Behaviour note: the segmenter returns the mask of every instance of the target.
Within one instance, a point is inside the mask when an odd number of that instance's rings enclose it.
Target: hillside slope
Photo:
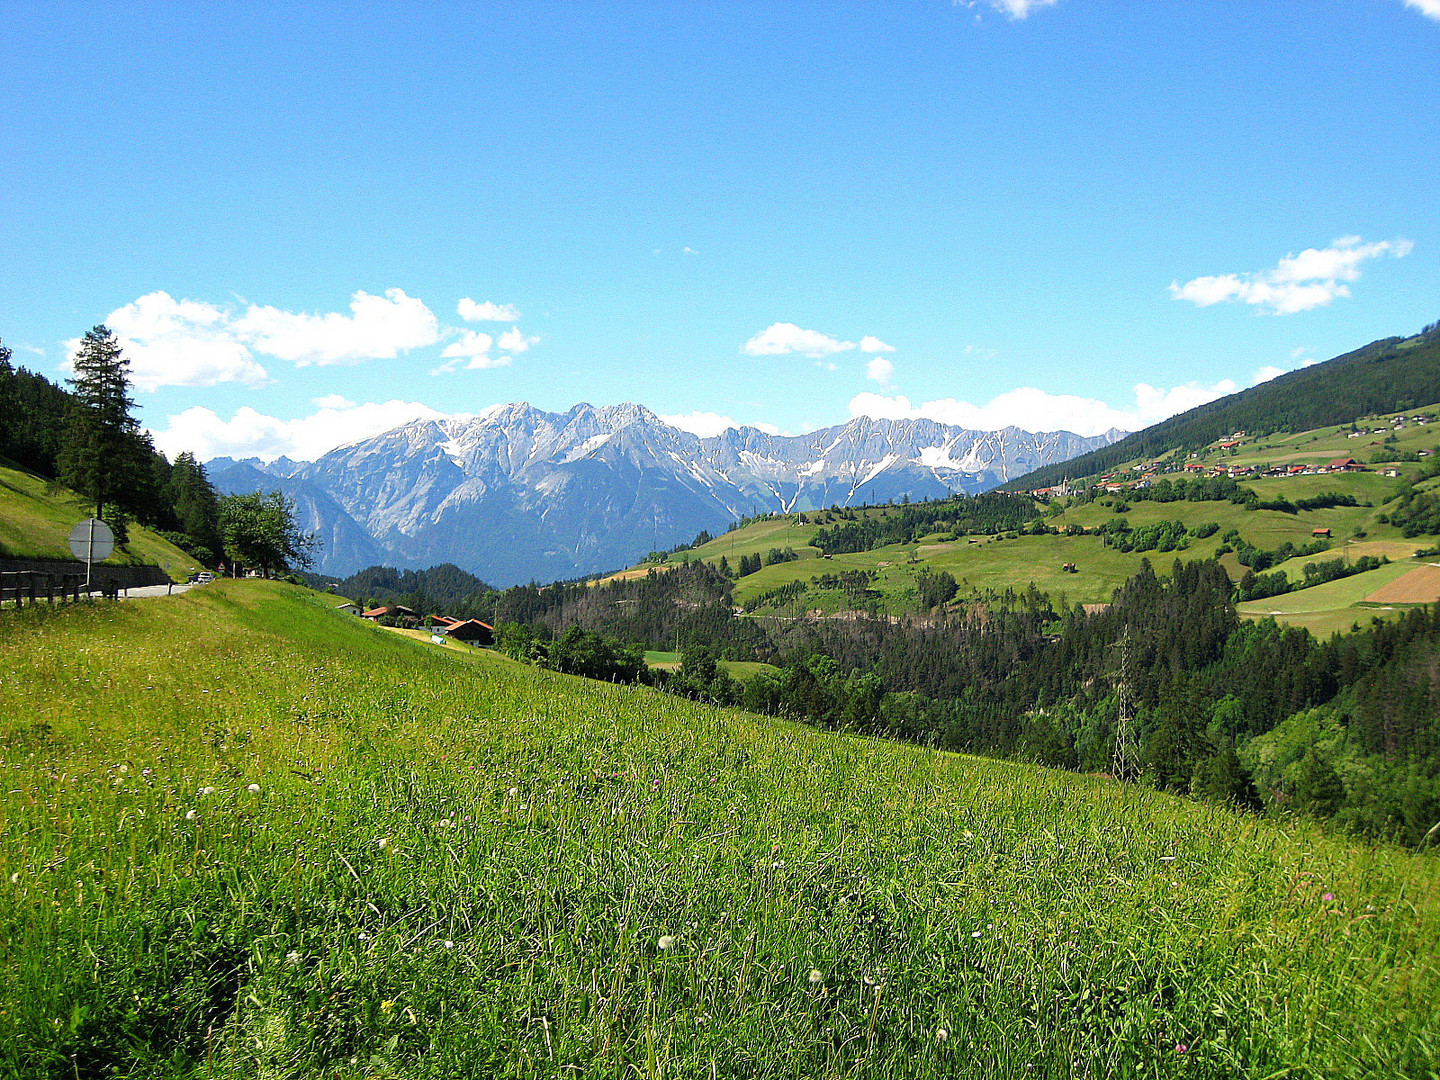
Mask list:
[[[1035,490],[1075,478],[1097,476],[1131,460],[1152,460],[1172,451],[1198,449],[1239,430],[1255,435],[1312,429],[1347,422],[1359,415],[1404,411],[1429,402],[1440,401],[1440,329],[1440,324],[1412,337],[1383,339],[1331,360],[1284,374],[1260,385],[1192,409],[1067,462],[1045,466],[1003,485],[1003,490]]]
[[[1162,1075],[1205,1077],[1424,1075],[1440,1067],[1434,940],[1440,932],[1440,875],[1435,862],[1108,782],[837,735],[404,640],[333,612],[327,599],[280,583],[227,581],[177,599],[9,616],[9,670],[0,677],[0,811],[0,1070],[26,1076],[241,1075],[448,1077],[467,1075],[988,1076]]]
[[[94,509],[74,493],[21,470],[0,466],[0,558],[72,559],[66,540],[74,525],[86,518]],[[201,567],[194,559],[173,544],[144,526],[131,524],[130,541],[125,549],[119,549],[105,562],[109,565],[157,565],[174,579],[182,582]]]

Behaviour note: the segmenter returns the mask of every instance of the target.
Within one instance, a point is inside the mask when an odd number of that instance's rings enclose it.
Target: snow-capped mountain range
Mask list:
[[[216,459],[208,464],[212,481],[224,493],[279,489],[296,501],[303,527],[322,538],[318,569],[339,576],[376,563],[419,568],[450,561],[496,585],[566,578],[629,565],[650,551],[673,547],[705,530],[717,534],[738,518],[768,511],[791,511],[986,491],[1045,464],[1062,461],[1120,439],[1123,431],[1085,438],[1068,432],[975,431],[924,420],[879,420],[863,417],[801,436],[772,435],[747,426],[704,438],[665,423],[644,406],[628,403],[599,409],[582,403],[561,414],[518,403],[495,407],[472,419],[419,420],[328,453],[313,462]]]

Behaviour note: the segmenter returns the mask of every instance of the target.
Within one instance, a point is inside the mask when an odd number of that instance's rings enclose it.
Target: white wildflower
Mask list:
[[[247,786],[247,791],[252,794],[259,794],[261,791],[261,786],[257,783],[252,783]]]
[[[935,1041],[942,1043],[948,1039],[948,1031],[943,1028],[937,1028],[935,1032]]]
[[[818,984],[822,982],[824,978],[822,972],[818,969],[812,969],[809,973],[808,979],[811,984]]]
[[[185,816],[185,820],[192,821],[196,819],[197,815],[195,809],[191,809],[186,812]]]

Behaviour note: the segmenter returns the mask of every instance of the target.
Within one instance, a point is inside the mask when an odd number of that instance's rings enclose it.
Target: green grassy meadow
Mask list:
[[[87,518],[94,509],[74,493],[48,485],[46,481],[27,472],[0,466],[0,555],[24,558],[71,559],[66,539],[74,525]],[[143,526],[131,524],[128,551],[116,551],[105,563],[114,565],[135,564],[159,565],[175,580],[183,582],[192,573],[200,569],[199,565],[181,550]]]
[[[1305,823],[1265,820],[1111,781],[846,736],[526,667],[478,650],[438,649],[333,612],[329,598],[275,582],[226,581],[173,598],[0,615],[0,1074],[29,1077],[1073,1077],[1424,1077],[1440,1071],[1440,865],[1432,858],[1330,836]]]

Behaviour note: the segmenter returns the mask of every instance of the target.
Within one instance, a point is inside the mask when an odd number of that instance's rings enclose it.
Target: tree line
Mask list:
[[[220,496],[192,452],[180,453],[173,463],[160,453],[134,417],[127,358],[113,332],[100,324],[84,334],[72,360],[74,373],[67,390],[32,371],[14,365],[12,352],[0,342],[0,456],[27,471],[70,488],[92,504],[94,516],[109,523],[121,545],[128,543],[130,524],[139,522],[159,533],[204,566],[216,569],[225,558],[268,575],[310,565],[318,541],[297,526],[294,505],[279,492]]]

